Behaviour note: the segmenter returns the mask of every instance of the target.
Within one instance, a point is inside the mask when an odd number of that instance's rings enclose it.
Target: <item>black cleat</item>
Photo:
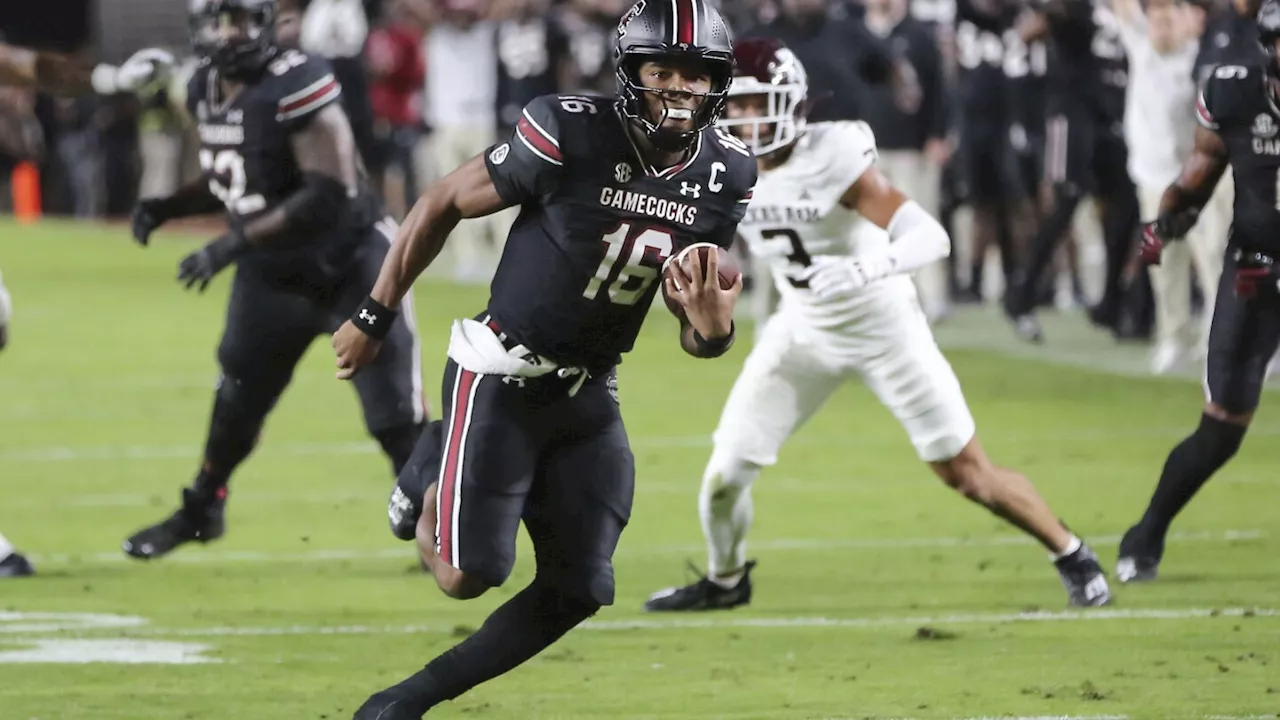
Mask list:
[[[6,557],[0,560],[0,579],[31,576],[35,574],[34,566],[23,556],[16,552],[12,552]]]
[[[653,594],[644,604],[644,610],[650,612],[721,610],[749,604],[752,592],[750,577],[751,570],[756,566],[756,561],[748,561],[744,567],[742,576],[734,587],[726,588],[711,580],[708,575],[703,574],[696,582],[686,586],[669,588]],[[690,564],[690,568],[695,574],[699,574],[697,568]]]
[[[353,720],[421,720],[425,713],[414,708],[409,701],[398,694],[394,687],[378,693],[370,697],[354,714]]]
[[[1069,605],[1075,607],[1096,607],[1109,604],[1111,597],[1107,580],[1094,551],[1083,543],[1080,548],[1071,554],[1056,560],[1054,564],[1060,575],[1062,583],[1068,593]]]
[[[1163,552],[1163,540],[1153,543],[1143,534],[1141,524],[1130,527],[1121,540],[1115,573],[1118,580],[1123,583],[1152,581],[1157,578],[1159,565]]]
[[[421,515],[424,495],[428,487],[437,479],[443,455],[443,421],[437,420],[430,423],[424,429],[408,461],[398,474],[397,481],[388,503],[388,517],[391,531],[399,540],[412,541],[416,538],[416,526]]]
[[[225,530],[224,516],[225,496],[218,498],[208,498],[189,488],[183,488],[183,506],[163,522],[140,531],[123,542],[123,552],[134,558],[148,560],[162,557],[183,544],[194,541],[205,543],[221,538]]]

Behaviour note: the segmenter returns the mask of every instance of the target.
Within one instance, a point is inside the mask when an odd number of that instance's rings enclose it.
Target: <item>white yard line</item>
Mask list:
[[[1012,534],[982,537],[882,538],[783,538],[750,542],[750,549],[781,551],[893,550],[932,548],[972,548],[1035,545],[1034,541],[1024,536]],[[192,548],[175,554],[159,562],[185,564],[298,563],[394,559],[410,559],[414,557],[413,544],[407,543],[382,549],[320,549],[302,552],[218,551]],[[1269,536],[1264,530],[1226,530],[1228,531],[1171,533],[1169,543],[1230,542],[1259,539]],[[51,554],[30,556],[38,564],[60,565],[82,563],[117,563],[130,561],[122,552],[102,552],[83,555]],[[621,548],[616,555],[623,557],[677,555],[703,552],[706,546],[700,544],[671,544],[667,545],[639,545]],[[1089,544],[1096,547],[1118,546],[1120,535],[1088,537]]]
[[[198,444],[52,446],[0,450],[0,462],[20,462],[43,463],[123,460],[150,461],[154,460],[195,459],[202,449]],[[1080,428],[1066,432],[1008,433],[998,436],[1001,442],[1087,442],[1111,439],[1181,438],[1195,428],[1189,424],[1119,428]],[[320,456],[331,457],[373,455],[382,453],[377,444],[371,441],[320,443],[265,443],[256,454],[286,457]],[[875,437],[851,433],[847,436],[817,435],[800,435],[788,441],[788,446],[819,446],[862,447],[901,446],[904,456],[909,456],[910,450],[898,436]],[[711,438],[709,434],[662,436],[635,436],[630,439],[632,446],[638,448],[711,448]],[[1257,426],[1250,429],[1250,437],[1280,437],[1280,427]]]
[[[781,617],[734,617],[726,615],[715,617],[663,617],[610,621],[589,621],[578,627],[580,631],[605,632],[643,630],[744,629],[785,629],[808,628],[835,629],[873,629],[906,626],[945,626],[1031,622],[1044,623],[1121,620],[1181,620],[1216,617],[1276,617],[1280,611],[1269,608],[1183,608],[1179,609],[1109,609],[1055,612],[965,614],[921,616],[835,618],[819,616]],[[81,630],[72,634],[104,633],[112,637],[247,637],[270,636],[389,635],[455,633],[458,626],[451,624],[407,624],[409,625],[291,626],[220,626],[200,628],[126,627]]]

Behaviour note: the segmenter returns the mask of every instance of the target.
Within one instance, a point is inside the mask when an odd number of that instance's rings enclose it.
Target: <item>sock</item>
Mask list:
[[[746,561],[745,541],[753,519],[753,505],[750,488],[762,468],[758,465],[715,450],[704,473],[702,488],[699,499],[699,513],[708,548],[708,576],[713,578],[717,575],[742,570]]]
[[[597,611],[600,606],[572,598],[534,578],[534,582],[495,610],[474,634],[430,662],[422,670],[390,689],[389,693],[404,700],[409,708],[424,713],[434,706],[457,697],[473,687],[506,673],[532,658]]]
[[[1199,427],[1171,451],[1165,464],[1158,484],[1141,523],[1148,537],[1154,541],[1163,539],[1171,522],[1207,480],[1237,452],[1248,428],[1218,420],[1206,415],[1202,415]]]
[[[244,387],[244,381],[224,376],[216,393],[206,442],[203,465],[197,476],[194,487],[198,495],[207,498],[225,499],[227,484],[236,467],[246,459],[255,447],[265,418],[278,396],[264,397],[267,393],[259,393]]]
[[[716,585],[727,590],[735,588],[741,580],[744,574],[745,570],[740,570],[730,575],[722,576],[708,575],[709,580]]]
[[[1059,553],[1050,553],[1051,560],[1055,561],[1071,555],[1078,551],[1082,547],[1083,543],[1076,535],[1072,534],[1067,546]]]
[[[5,559],[14,552],[14,548],[4,536],[0,534],[0,561]]]

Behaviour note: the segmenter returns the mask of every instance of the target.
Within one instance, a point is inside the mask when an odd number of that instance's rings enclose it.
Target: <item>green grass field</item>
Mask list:
[[[675,343],[675,323],[659,307],[620,372],[621,398],[639,463],[635,513],[617,554],[618,602],[531,663],[428,716],[483,719],[946,718],[1065,716],[1095,718],[1275,717],[1280,708],[1279,417],[1265,406],[1243,451],[1178,520],[1159,584],[1117,588],[1114,607],[1091,613],[1065,612],[1063,593],[1043,551],[942,487],[918,461],[900,428],[861,386],[849,386],[790,443],[757,485],[753,554],[758,560],[756,600],[748,610],[696,616],[649,616],[638,611],[648,592],[684,579],[684,560],[704,561],[694,502],[711,432],[749,342],[718,363],[687,359]],[[118,549],[124,536],[170,512],[196,468],[216,373],[214,354],[229,277],[220,277],[205,296],[185,293],[173,280],[177,261],[196,240],[170,236],[145,252],[131,245],[125,230],[46,224],[32,229],[0,224],[0,264],[17,306],[11,348],[0,355],[0,530],[38,561],[40,578],[0,583],[0,720],[344,720],[372,692],[405,676],[466,633],[531,576],[527,543],[509,585],[469,604],[448,600],[417,569],[411,546],[393,540],[384,521],[390,469],[363,432],[352,390],[334,379],[328,342],[318,341],[268,425],[261,447],[233,481],[227,538],[148,565],[128,561]],[[980,312],[955,318],[940,331],[993,457],[1029,472],[1057,511],[1113,565],[1118,535],[1141,513],[1168,449],[1196,423],[1202,394],[1193,378],[1137,378],[1143,353],[1092,335],[1073,318],[1049,318],[1050,346],[1032,351],[1016,346],[995,315]],[[448,321],[483,308],[483,290],[425,281],[417,289],[427,387],[436,406]]]

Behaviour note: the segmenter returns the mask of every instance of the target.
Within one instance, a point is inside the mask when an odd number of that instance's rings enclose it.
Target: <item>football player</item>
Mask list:
[[[1145,227],[1141,251],[1146,262],[1157,263],[1165,243],[1182,238],[1190,229],[1225,171],[1231,168],[1237,189],[1232,224],[1210,328],[1204,385],[1205,401],[1197,429],[1170,452],[1144,516],[1123,536],[1115,574],[1122,582],[1154,580],[1163,557],[1164,543],[1171,522],[1205,482],[1237,453],[1259,404],[1267,368],[1280,345],[1280,165],[1280,1],[1265,0],[1256,18],[1259,39],[1266,52],[1265,63],[1219,66],[1209,77],[1196,103],[1197,126],[1194,151],[1183,166],[1180,177],[1163,193],[1157,218]]]
[[[1049,552],[1073,606],[1098,606],[1109,602],[1109,589],[1094,552],[1059,521],[1023,474],[993,464],[975,435],[975,424],[953,370],[936,345],[908,274],[949,254],[951,241],[937,221],[887,181],[876,166],[877,150],[870,128],[863,122],[805,123],[806,85],[804,70],[796,57],[776,40],[754,38],[735,45],[738,73],[732,85],[726,117],[721,123],[754,147],[761,175],[740,231],[754,254],[768,258],[783,302],[749,356],[723,410],[710,460],[704,471],[699,510],[710,553],[708,574],[693,584],[657,592],[644,605],[650,612],[732,608],[750,602],[752,562],[746,560],[745,541],[754,514],[750,487],[762,469],[775,463],[780,446],[847,380],[859,376],[901,423],[921,459],[950,487],[1037,539]]]
[[[372,696],[356,713],[357,720],[408,720],[524,663],[614,599],[613,554],[632,507],[635,466],[617,403],[615,366],[632,346],[661,283],[682,317],[680,343],[689,354],[705,358],[720,356],[734,343],[733,307],[741,288],[741,277],[725,290],[718,279],[717,252],[681,252],[696,241],[729,247],[755,181],[756,163],[743,142],[712,127],[724,104],[734,65],[729,32],[719,13],[703,0],[636,3],[618,24],[614,53],[619,97],[543,96],[527,104],[510,139],[473,158],[427,190],[410,212],[369,298],[333,338],[340,378],[360,378],[378,355],[379,340],[414,279],[430,264],[459,220],[520,206],[482,314],[453,324],[443,385],[446,402],[442,456],[421,484],[415,507],[419,552],[442,590],[452,598],[473,598],[505,582],[514,564],[517,531],[522,519],[534,544],[536,569],[533,581],[495,610],[477,632],[401,683]]]
[[[223,535],[228,482],[233,471],[253,450],[264,421],[290,380],[295,366],[314,338],[337,328],[370,290],[396,229],[364,181],[345,113],[337,101],[341,91],[325,60],[278,47],[274,37],[275,0],[195,0],[191,16],[194,47],[203,60],[188,84],[187,109],[197,123],[203,177],[169,197],[140,200],[132,216],[132,236],[145,246],[152,232],[170,219],[225,210],[228,231],[180,261],[178,282],[204,290],[218,273],[236,264],[225,328],[217,353],[221,374],[215,394],[203,461],[192,486],[183,490],[181,508],[166,520],[138,532],[124,542],[125,553],[141,560],[157,558],[190,541],[208,542]],[[397,472],[407,463],[425,420],[416,332],[409,303],[402,315],[381,325],[388,348],[355,384],[369,433],[378,441]]]

